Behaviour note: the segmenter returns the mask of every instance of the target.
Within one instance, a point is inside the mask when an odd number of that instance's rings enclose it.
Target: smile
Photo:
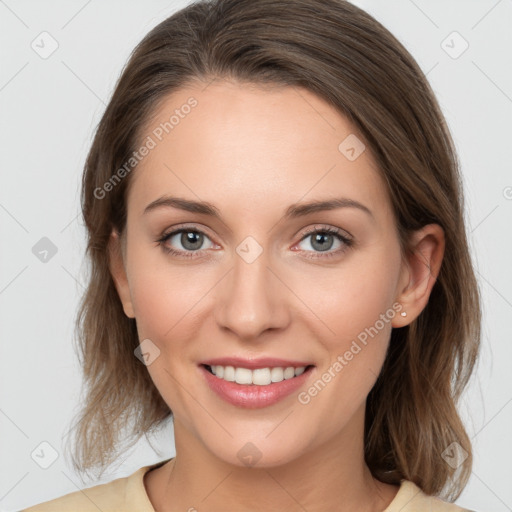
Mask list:
[[[227,365],[216,365],[200,364],[199,368],[206,382],[208,388],[224,401],[234,406],[249,409],[255,409],[267,407],[277,403],[300,390],[312,376],[315,365],[299,366],[267,367],[250,369],[242,367]]]

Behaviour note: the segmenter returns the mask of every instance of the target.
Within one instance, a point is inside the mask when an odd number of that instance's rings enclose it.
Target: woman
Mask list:
[[[451,502],[459,496],[471,473],[472,447],[456,408],[477,359],[480,333],[479,295],[465,234],[462,193],[457,158],[445,121],[429,84],[413,58],[385,28],[359,8],[340,0],[218,0],[193,3],[156,26],[134,50],[97,130],[83,173],[82,202],[92,272],[77,322],[87,396],[75,430],[74,466],[80,471],[106,468],[119,455],[121,442],[132,443],[173,418],[176,456],[117,480],[68,495],[26,510],[123,511],[233,510],[462,511]]]

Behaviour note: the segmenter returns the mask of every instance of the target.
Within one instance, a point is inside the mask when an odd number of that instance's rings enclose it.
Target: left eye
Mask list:
[[[338,241],[338,248],[333,249],[335,253],[344,245],[350,245],[350,240],[349,240],[336,231],[324,228],[308,233],[302,238],[301,243],[307,240],[311,241],[307,244],[316,252],[325,252],[331,249],[336,241]],[[305,250],[310,251],[307,247]]]

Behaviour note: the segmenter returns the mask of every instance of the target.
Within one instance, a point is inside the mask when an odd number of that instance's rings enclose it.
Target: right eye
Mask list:
[[[164,251],[175,256],[189,258],[196,257],[194,253],[197,253],[205,249],[203,247],[205,240],[210,240],[211,245],[210,248],[214,245],[206,234],[199,230],[190,228],[182,228],[173,230],[169,233],[165,234],[157,240]],[[175,245],[181,245],[182,248],[175,249]]]

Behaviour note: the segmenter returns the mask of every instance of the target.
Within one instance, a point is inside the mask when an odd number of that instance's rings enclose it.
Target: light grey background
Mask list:
[[[94,129],[113,90],[113,86],[131,50],[152,27],[188,2],[149,0],[142,2],[83,0],[53,1],[0,0],[0,135],[1,145],[0,218],[1,233],[0,275],[0,511],[14,511],[76,490],[82,485],[62,455],[61,440],[79,403],[80,371],[71,344],[76,307],[85,281],[83,255],[85,245],[83,228],[79,220],[79,179]],[[375,16],[408,48],[428,76],[452,131],[461,160],[466,194],[468,230],[483,298],[484,314],[482,357],[474,380],[464,397],[461,411],[474,444],[475,462],[470,482],[457,503],[480,512],[512,511],[511,461],[512,389],[510,366],[512,359],[512,274],[511,265],[512,175],[510,161],[512,106],[512,1],[424,0],[361,0],[353,2]],[[130,474],[140,467],[175,455],[171,424],[157,438],[160,454],[141,441],[134,451],[121,455],[118,466],[105,475],[101,483]],[[50,239],[58,251],[43,263],[31,250],[44,236]],[[42,442],[49,443],[59,456],[46,470],[35,462],[43,451],[48,462],[53,450]],[[55,52],[43,59],[39,54],[50,51],[53,39],[59,44]]]

